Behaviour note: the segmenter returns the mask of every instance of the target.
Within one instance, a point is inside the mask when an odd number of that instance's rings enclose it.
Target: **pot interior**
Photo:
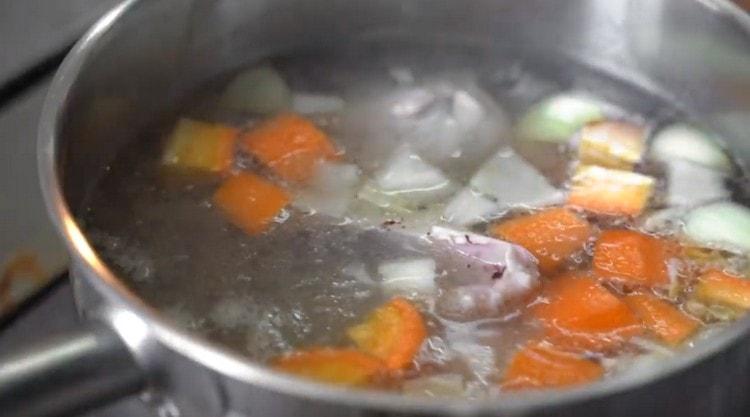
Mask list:
[[[685,121],[716,132],[735,161],[737,171],[728,182],[735,202],[746,203],[744,168],[750,147],[744,138],[750,81],[750,46],[745,19],[720,2],[717,10],[707,3],[676,1],[485,1],[354,1],[164,2],[133,2],[125,14],[92,46],[66,98],[58,140],[58,173],[62,178],[65,201],[105,260],[133,291],[187,329],[258,360],[267,360],[297,344],[330,345],[341,343],[341,323],[351,325],[386,299],[359,281],[333,288],[324,284],[350,268],[349,257],[387,261],[401,238],[383,232],[355,240],[346,228],[332,229],[327,222],[289,220],[288,230],[260,243],[249,242],[218,215],[207,215],[215,183],[176,184],[158,169],[159,153],[176,117],[184,116],[253,128],[235,113],[216,111],[222,90],[240,69],[270,63],[294,90],[343,96],[345,101],[409,91],[425,80],[438,80],[436,89],[478,90],[496,103],[509,126],[521,119],[528,107],[553,94],[583,90],[616,107],[620,119],[642,122],[654,131],[675,121]],[[355,161],[365,170],[380,168],[371,158],[368,132],[348,145],[364,155]],[[567,168],[551,167],[543,172],[557,185],[566,184]],[[464,182],[484,159],[478,154],[473,165],[456,168],[456,179]],[[319,116],[316,123],[347,132],[338,117]],[[309,250],[325,252],[308,263],[288,261],[305,256]],[[503,343],[520,344],[529,329],[521,328],[515,337],[506,337]],[[537,166],[545,166],[545,153],[527,149]],[[402,253],[401,257],[418,257],[424,252],[417,244]],[[397,142],[374,148],[391,149],[402,145]]]

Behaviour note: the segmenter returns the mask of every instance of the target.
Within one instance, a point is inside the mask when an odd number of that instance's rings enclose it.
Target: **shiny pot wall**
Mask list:
[[[531,58],[566,55],[661,96],[721,132],[736,155],[750,163],[750,141],[745,140],[750,102],[750,19],[723,0],[369,0],[135,0],[126,2],[102,19],[75,48],[58,74],[47,102],[40,132],[40,169],[49,210],[70,248],[77,299],[82,315],[105,325],[73,337],[55,349],[33,352],[47,361],[28,361],[29,355],[10,359],[0,370],[0,407],[14,415],[39,415],[72,411],[137,392],[164,412],[190,417],[231,415],[266,416],[500,415],[559,416],[627,416],[640,415],[727,416],[739,413],[750,388],[750,323],[746,320],[711,341],[680,356],[660,374],[648,372],[568,391],[508,395],[491,401],[457,402],[408,398],[382,393],[345,391],[276,374],[176,329],[139,301],[95,255],[75,221],[75,209],[117,150],[202,82],[264,56],[300,49],[352,50],[369,41],[418,43],[439,53],[445,45],[468,45],[491,58],[511,49]],[[94,371],[102,357],[113,363],[107,385]],[[59,387],[71,387],[76,396],[50,395]],[[118,336],[129,349],[119,348]]]

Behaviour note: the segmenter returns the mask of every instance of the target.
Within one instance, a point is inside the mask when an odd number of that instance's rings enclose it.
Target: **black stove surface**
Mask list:
[[[65,333],[79,328],[80,322],[75,307],[71,286],[67,276],[62,276],[49,288],[44,291],[15,313],[0,326],[0,356],[16,351],[48,336]],[[157,417],[157,414],[147,407],[136,398],[129,398],[103,408],[88,413],[81,417]]]

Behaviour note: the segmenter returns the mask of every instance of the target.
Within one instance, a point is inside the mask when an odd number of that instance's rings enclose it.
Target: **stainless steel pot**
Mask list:
[[[738,414],[750,393],[750,321],[746,320],[666,364],[663,370],[613,379],[570,391],[516,394],[485,401],[424,400],[377,392],[347,391],[279,375],[172,326],[124,286],[92,250],[75,218],[76,208],[117,149],[136,135],[156,114],[206,79],[267,55],[302,47],[353,48],[367,39],[418,40],[439,52],[442,44],[468,44],[492,57],[511,47],[529,57],[572,56],[629,83],[652,90],[721,132],[735,155],[750,164],[750,118],[750,18],[724,0],[377,0],[128,0],[102,18],[77,45],[61,67],[47,99],[39,134],[39,163],[43,190],[51,215],[70,251],[71,271],[80,312],[91,324],[90,329],[4,359],[0,368],[0,414],[11,416],[67,415],[128,395],[139,394],[165,414],[173,416],[382,416],[389,415],[628,416],[639,415],[726,416]]]

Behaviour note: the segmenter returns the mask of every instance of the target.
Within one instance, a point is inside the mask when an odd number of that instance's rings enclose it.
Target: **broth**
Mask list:
[[[734,186],[743,175],[730,159],[716,167],[673,164],[658,158],[650,142],[667,126],[685,119],[678,108],[651,93],[575,62],[534,62],[511,55],[496,62],[457,48],[436,56],[426,52],[385,53],[374,48],[346,57],[318,54],[283,56],[251,67],[244,82],[229,75],[208,84],[178,110],[178,117],[232,126],[240,137],[262,129],[277,111],[262,108],[285,92],[265,91],[261,97],[226,97],[232,85],[271,85],[282,80],[293,94],[289,105],[329,136],[339,153],[318,164],[314,175],[290,181],[281,169],[236,145],[231,170],[216,174],[165,166],[164,149],[175,128],[177,116],[157,124],[121,152],[91,194],[81,218],[98,253],[144,298],[186,328],[249,357],[279,366],[291,352],[316,347],[357,349],[349,330],[396,296],[420,313],[427,333],[405,364],[390,366],[351,384],[418,395],[484,397],[506,389],[561,387],[611,377],[640,365],[651,366],[736,318],[742,309],[726,300],[714,300],[699,288],[699,278],[713,268],[743,276],[748,265],[734,241],[701,243],[694,233],[685,237],[685,219],[699,219],[692,209],[745,194]],[[637,321],[637,329],[583,347],[567,333],[551,335],[543,307],[557,302],[549,287],[566,279],[575,284],[583,281],[608,294],[592,307],[621,303]],[[523,139],[529,111],[556,94],[598,106],[589,126],[608,120],[641,130],[646,149],[630,165],[619,146],[584,155],[580,148],[599,133],[578,128],[561,138]],[[241,172],[253,172],[290,198],[259,231],[250,233],[220,207],[215,193],[225,180]],[[651,273],[611,279],[600,271],[623,266],[591,263],[604,236],[611,237],[616,252],[632,248],[610,230],[630,230],[636,242],[671,242],[664,265],[649,265],[656,249],[642,250],[643,271],[662,267],[669,282],[651,283]],[[573,226],[555,226],[564,234],[586,223],[586,232],[563,259],[535,250],[535,231],[498,226],[558,209],[546,225],[569,221]],[[640,315],[633,293],[655,298],[671,307],[691,328],[689,338],[671,344]],[[645,207],[610,204],[630,197],[602,202],[585,189],[575,202],[573,189],[602,180],[602,172],[624,162],[608,181],[636,184],[634,195],[648,185]],[[564,373],[582,375],[571,380],[533,373],[538,360],[560,365]],[[500,169],[480,178],[476,173],[497,157]],[[320,164],[334,166],[327,176],[320,173]],[[595,166],[590,178],[578,166]],[[485,204],[478,221],[471,212]],[[582,158],[603,158],[592,163],[581,162]],[[531,357],[518,357],[523,346]],[[706,191],[676,193],[682,188]],[[400,335],[407,345],[412,333]],[[455,200],[463,190],[466,202]]]

